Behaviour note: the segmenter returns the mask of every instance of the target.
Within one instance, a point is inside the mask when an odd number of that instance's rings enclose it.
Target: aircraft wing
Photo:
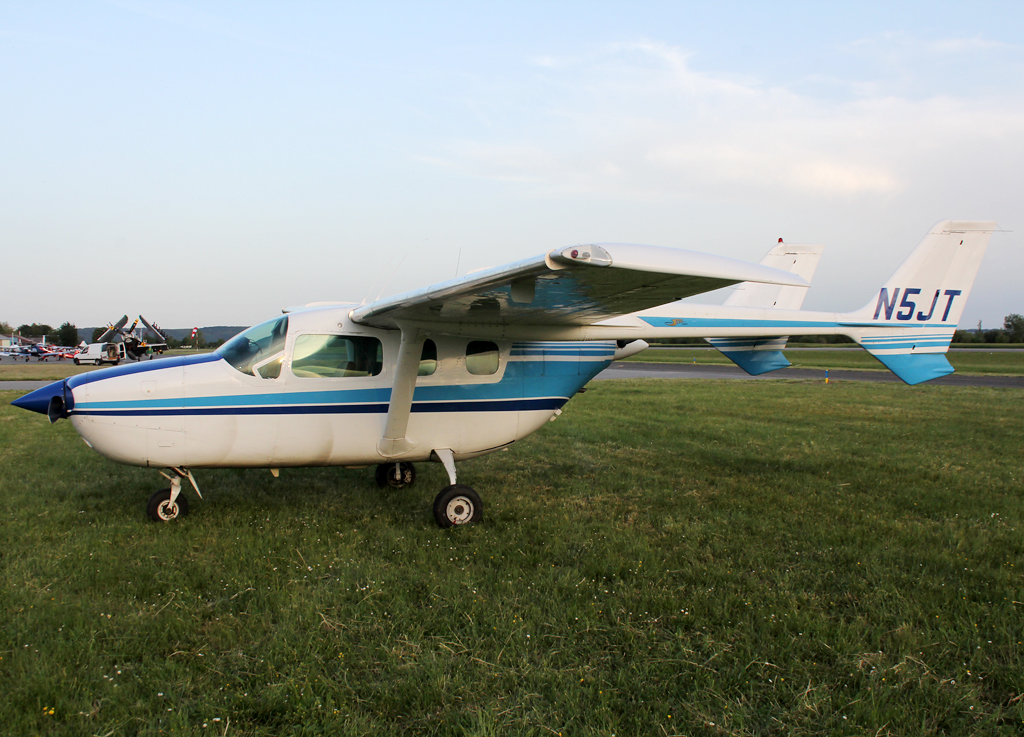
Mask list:
[[[762,265],[697,252],[644,245],[616,244],[593,244],[561,248],[533,258],[479,272],[413,292],[391,297],[357,308],[350,316],[357,322],[383,328],[397,328],[403,323],[457,323],[463,325],[541,326],[581,326],[646,309],[742,282],[807,287],[809,283],[796,274]]]

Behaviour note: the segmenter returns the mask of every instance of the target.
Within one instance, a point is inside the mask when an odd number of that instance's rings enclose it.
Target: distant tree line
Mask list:
[[[36,338],[46,338],[49,343],[64,346],[74,346],[79,343],[77,329],[73,323],[65,322],[55,330],[51,325],[37,323],[23,324],[15,328],[5,321],[0,323],[0,334],[9,335],[18,335]]]
[[[1024,316],[1016,313],[1012,313],[1004,318],[1004,324],[1002,329],[978,330],[957,330],[953,339],[953,343],[986,343],[991,344],[1024,343]]]

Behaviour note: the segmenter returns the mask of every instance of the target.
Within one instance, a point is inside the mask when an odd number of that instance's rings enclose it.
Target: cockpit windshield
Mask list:
[[[216,353],[236,369],[243,373],[254,375],[254,367],[284,350],[288,319],[287,315],[254,326],[239,334],[217,349]],[[272,378],[263,373],[266,378]]]

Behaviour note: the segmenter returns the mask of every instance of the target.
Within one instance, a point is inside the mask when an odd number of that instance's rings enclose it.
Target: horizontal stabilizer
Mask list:
[[[791,364],[782,353],[782,349],[785,345],[786,337],[781,338],[721,339],[708,339],[708,342],[734,363],[750,375],[755,376],[790,366]]]
[[[809,284],[804,286],[792,286],[751,282],[746,282],[737,286],[726,300],[723,305],[741,307],[770,307],[779,309],[796,310],[800,309],[808,291]],[[787,271],[801,277],[809,283],[815,271],[823,251],[823,246],[780,244],[772,248],[761,261],[760,265]]]
[[[755,376],[790,366],[791,364],[785,357],[781,351],[721,351],[725,356],[750,375]]]
[[[937,353],[897,354],[873,353],[871,354],[908,385],[915,385],[953,373],[954,369],[947,360],[945,354]]]

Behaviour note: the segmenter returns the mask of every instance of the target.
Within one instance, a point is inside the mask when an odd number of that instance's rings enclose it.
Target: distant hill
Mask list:
[[[249,326],[210,326],[208,327],[200,327],[204,338],[208,342],[214,342],[218,340],[227,340],[247,328]],[[192,327],[163,329],[165,334],[178,340],[182,340],[191,337]],[[96,328],[92,327],[78,328],[79,341],[90,341]]]
[[[219,340],[227,340],[250,326],[210,326],[199,328],[207,342],[213,342]],[[179,340],[190,338],[191,334],[192,328],[181,328],[179,329],[165,329],[165,334]]]

